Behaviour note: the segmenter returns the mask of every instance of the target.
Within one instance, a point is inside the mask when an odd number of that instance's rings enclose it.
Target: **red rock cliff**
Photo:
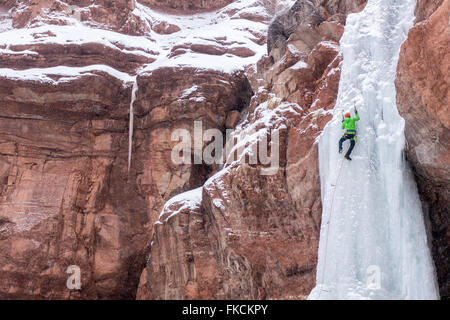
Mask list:
[[[304,299],[314,285],[321,209],[316,139],[331,116],[337,95],[342,57],[338,49],[348,13],[363,10],[366,0],[297,0],[291,8],[273,17],[287,1],[226,0],[222,1],[159,1],[9,0],[0,9],[0,189],[0,298],[77,299],[81,298],[162,299]],[[448,292],[448,140],[448,23],[449,1],[418,1],[416,23],[402,49],[397,80],[399,110],[406,121],[408,156],[416,170],[422,196],[429,205],[434,239],[434,254],[443,296]],[[201,120],[204,128],[235,129],[234,136],[248,137],[223,166],[202,164],[175,164],[171,161],[172,131],[182,128],[192,134],[194,120]],[[260,162],[244,165],[238,160],[253,155],[255,142],[269,140],[279,145],[279,169],[267,176],[268,165]],[[77,264],[82,270],[82,290],[68,290],[66,268]],[[129,123],[133,124],[131,167],[128,171]],[[197,25],[179,14],[203,13]],[[138,88],[130,122],[130,105],[134,83]],[[278,132],[278,142],[271,134]]]
[[[243,110],[235,132],[236,137],[254,137],[236,152],[236,157],[228,158],[223,168],[208,179],[203,187],[177,196],[166,203],[156,224],[147,266],[142,274],[137,297],[144,299],[305,299],[314,285],[321,212],[320,189],[317,148],[314,141],[331,116],[326,112],[333,108],[336,99],[342,58],[339,54],[339,41],[342,35],[347,13],[364,8],[364,1],[349,6],[349,2],[324,1],[315,3],[299,0],[292,8],[276,18],[269,27],[268,40],[268,55],[259,61],[256,69],[247,69],[255,94],[248,108]],[[265,175],[267,164],[244,165],[238,160],[250,156],[256,141],[266,138],[270,141],[272,132],[278,132],[279,138],[279,167],[272,175]]]
[[[416,21],[401,49],[396,82],[397,94],[397,103],[400,114],[406,120],[405,129],[407,144],[406,152],[408,159],[414,168],[420,193],[431,222],[432,244],[432,251],[437,270],[440,289],[442,298],[448,298],[450,287],[450,218],[449,214],[450,202],[450,131],[449,92],[450,56],[448,48],[450,41],[450,30],[448,22],[450,18],[450,0],[430,0],[428,1],[418,1],[415,13]]]
[[[226,122],[249,104],[252,89],[243,70],[245,65],[254,63],[265,42],[265,32],[270,17],[265,4],[236,1],[232,11],[228,7],[201,17],[204,25],[192,25],[189,18],[157,12],[135,1],[39,1],[17,0],[0,7],[0,104],[2,112],[0,124],[0,298],[17,299],[102,299],[106,298],[135,299],[139,281],[150,247],[154,225],[165,202],[176,194],[200,186],[216,168],[208,165],[175,165],[169,160],[172,147],[171,132],[178,127],[193,131],[193,120],[201,120],[205,129],[212,127],[224,130]],[[70,290],[66,287],[67,267],[75,264],[81,268],[81,290]],[[128,172],[130,108],[134,81],[138,89],[134,105],[134,121],[131,167]],[[246,30],[229,24],[231,20],[251,24]],[[218,32],[203,34],[215,26]],[[253,14],[245,14],[248,7]]]

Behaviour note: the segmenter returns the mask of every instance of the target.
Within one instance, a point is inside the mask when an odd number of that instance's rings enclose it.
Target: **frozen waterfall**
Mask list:
[[[323,209],[316,280],[317,284],[308,299],[439,299],[432,260],[430,254],[422,209],[414,178],[404,158],[404,120],[398,115],[394,82],[400,48],[414,19],[415,0],[370,0],[362,12],[349,15],[341,43],[342,51],[344,56],[339,91],[333,119],[328,124],[319,140],[319,161]],[[348,140],[344,144],[344,153],[338,154],[338,141],[344,132],[341,128],[342,112],[352,109],[355,102],[362,120],[357,122],[358,140],[352,155],[353,161],[344,160],[343,156],[349,145]]]

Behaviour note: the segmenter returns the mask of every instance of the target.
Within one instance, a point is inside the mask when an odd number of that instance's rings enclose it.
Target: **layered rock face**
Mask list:
[[[153,226],[165,202],[176,194],[200,186],[218,167],[204,164],[176,164],[171,161],[171,152],[177,141],[172,141],[171,132],[183,128],[192,133],[194,120],[202,121],[204,129],[212,127],[222,130],[235,125],[242,109],[249,105],[252,89],[243,71],[245,65],[254,63],[264,50],[266,27],[270,17],[265,7],[254,1],[251,6],[257,14],[246,15],[247,7],[237,1],[232,11],[228,8],[201,17],[203,24],[192,26],[189,18],[158,13],[134,1],[9,1],[0,11],[0,103],[3,111],[0,122],[1,175],[0,202],[0,298],[53,299],[134,299],[153,235]],[[77,265],[81,272],[81,290],[71,290],[66,285],[68,266]],[[252,24],[244,30],[239,23],[248,21]],[[131,127],[132,135],[131,154],[128,149]],[[209,33],[211,26],[218,28],[217,32]],[[210,48],[218,48],[219,52],[211,52]],[[130,120],[130,104],[134,112]],[[230,37],[222,34],[232,30]]]
[[[295,178],[287,173],[287,141],[290,137],[287,128],[293,128],[294,123],[299,121],[303,110],[296,104],[283,104],[270,109],[266,103],[257,107],[245,124],[237,129],[236,135],[267,137],[267,129],[277,130],[280,135],[280,158],[281,168],[273,175],[260,175],[264,169],[259,165],[251,166],[242,164],[231,157],[223,169],[209,179],[202,188],[179,195],[166,204],[156,226],[147,268],[142,275],[138,297],[142,299],[182,299],[291,298],[303,298],[314,281],[314,263],[316,252],[317,221],[309,215],[312,208],[320,207],[318,199],[313,197],[307,199],[301,196],[306,190],[297,190],[286,180]],[[308,181],[308,169],[297,163],[294,169],[304,172],[303,180]],[[244,157],[251,152],[253,144],[241,153],[237,152],[236,158]],[[307,192],[314,192],[314,181]],[[269,120],[268,126],[264,124],[264,118]],[[298,210],[301,204],[306,207],[302,210]],[[250,128],[255,128],[254,134]]]
[[[420,193],[431,222],[433,256],[435,261],[442,298],[449,298],[450,282],[449,274],[450,268],[450,219],[449,215],[450,201],[450,170],[449,166],[450,156],[450,137],[449,88],[449,79],[450,57],[448,47],[450,40],[450,29],[448,23],[450,16],[450,1],[441,0],[439,1],[418,1],[416,9],[416,21],[401,49],[396,82],[397,92],[397,104],[401,115],[405,120],[405,131],[407,142],[406,154],[414,169]]]
[[[149,219],[145,213],[146,203],[134,181],[129,181],[126,169],[126,119],[131,90],[122,87],[122,82],[106,74],[91,74],[75,80],[61,83],[43,83],[31,80],[2,79],[0,89],[0,99],[3,111],[1,119],[1,168],[2,182],[1,194],[0,259],[1,273],[0,298],[59,298],[81,297],[80,293],[66,290],[67,266],[76,265],[82,269],[83,298],[132,298],[136,277],[130,270],[144,263],[146,243],[146,225]]]
[[[249,77],[255,93],[250,105],[241,112],[241,120],[229,141],[238,143],[225,160],[223,168],[208,179],[203,187],[178,195],[166,203],[156,224],[147,266],[142,274],[137,297],[143,299],[304,299],[314,285],[321,211],[317,148],[314,142],[331,116],[328,111],[333,108],[337,94],[340,70],[339,40],[342,35],[347,11],[335,15],[319,4],[308,1],[297,1],[295,5],[276,19],[269,28],[269,55],[260,60],[256,69],[248,69]],[[278,154],[277,167],[258,158],[253,163],[249,160],[263,148],[257,141],[270,141],[269,155]],[[278,28],[280,21],[292,21],[290,35]]]
[[[348,13],[361,11],[367,0],[262,1],[258,0],[212,1],[132,0],[109,1],[59,0],[10,0],[0,7],[0,150],[0,298],[121,299],[304,299],[314,285],[321,211],[317,148],[314,142],[329,119],[336,100],[340,74],[339,43]],[[446,145],[448,134],[447,114],[444,108],[446,71],[434,61],[448,61],[443,43],[447,43],[444,19],[448,19],[448,1],[418,1],[417,22],[402,50],[397,81],[399,109],[406,121],[406,132],[409,145],[408,156],[417,170],[421,192],[430,205],[434,239],[434,254],[443,288],[448,281],[448,216],[448,182],[438,178],[448,177]],[[171,136],[178,128],[194,137],[194,121],[201,121],[203,130],[218,129],[225,143],[225,129],[234,129],[226,143],[237,142],[229,155],[216,154],[224,163],[174,163],[172,150],[179,143]],[[81,290],[68,290],[66,269],[73,264],[81,268]],[[191,140],[191,161],[197,157]],[[200,144],[201,152],[208,147],[207,139]],[[270,145],[264,158],[264,141]]]
[[[193,151],[190,163],[176,164],[172,158],[172,151],[179,140],[172,138],[172,134],[176,130],[184,129],[190,136],[194,146],[194,121],[201,121],[203,130],[214,128],[225,130],[225,124],[228,114],[234,110],[240,110],[248,105],[253,92],[247,79],[242,72],[228,74],[212,70],[197,70],[193,68],[171,68],[167,67],[139,75],[137,82],[140,88],[135,105],[135,135],[131,172],[136,171],[137,182],[146,196],[147,205],[147,214],[151,223],[148,230],[149,240],[153,233],[152,226],[156,222],[162,207],[169,198],[184,191],[201,186],[210,174],[215,170],[215,166],[202,163],[195,164]]]
[[[139,75],[137,82],[141,89],[135,102],[135,122],[133,155],[131,170],[127,172],[128,140],[128,110],[131,97],[131,87],[105,73],[85,75],[69,80],[44,83],[32,80],[2,79],[0,97],[3,106],[1,142],[2,166],[0,246],[1,276],[0,296],[6,298],[133,298],[136,292],[138,278],[144,265],[153,225],[164,202],[173,195],[200,185],[212,169],[201,165],[174,165],[171,161],[171,151],[175,142],[170,141],[173,128],[185,128],[191,132],[193,119],[203,121],[203,125],[224,128],[227,111],[247,105],[252,92],[244,74],[224,74],[220,72],[175,68],[166,68]],[[80,266],[82,273],[82,292],[71,292],[65,287],[66,269],[70,265]],[[193,83],[197,86],[196,92],[183,96],[183,92],[191,88]],[[196,97],[201,97],[198,103],[191,102]]]
[[[290,38],[292,34],[302,34],[302,44],[296,42],[299,49],[311,50],[311,43],[317,42],[319,38],[331,38],[335,41],[338,41],[342,35],[342,27],[345,23],[345,18],[348,13],[361,11],[367,2],[366,0],[335,1],[323,0],[317,0],[313,1],[297,1],[289,11],[289,13],[277,16],[270,26],[268,33],[268,50],[277,61],[284,54],[286,47],[286,41]],[[320,24],[321,28],[317,28]]]
[[[133,0],[120,0],[116,1],[100,0],[91,1],[85,0],[65,0],[61,1],[51,0],[38,1],[30,0],[17,0],[13,8],[13,27],[20,28],[27,26],[34,26],[42,24],[70,25],[75,21],[83,22],[94,27],[101,27],[133,35],[142,35],[149,31],[147,22],[133,12],[136,8],[136,2]]]
[[[195,10],[210,10],[224,7],[234,1],[232,0],[187,0],[183,1],[177,0],[144,0],[141,2],[151,7],[162,9],[177,9],[185,12]]]

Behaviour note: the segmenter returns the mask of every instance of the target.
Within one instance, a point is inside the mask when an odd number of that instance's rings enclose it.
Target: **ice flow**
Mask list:
[[[363,12],[349,15],[341,43],[342,53],[344,57],[337,101],[333,118],[327,125],[319,140],[319,163],[323,209],[316,280],[316,286],[309,295],[309,299],[439,299],[432,260],[427,241],[427,237],[421,205],[413,176],[403,156],[404,140],[404,120],[398,115],[394,82],[400,47],[414,21],[415,0],[369,0]],[[344,143],[344,154],[338,154],[338,141],[344,132],[341,128],[341,113],[350,109],[355,102],[362,120],[357,123],[358,139],[352,155],[353,161],[342,160],[348,146],[348,142]]]

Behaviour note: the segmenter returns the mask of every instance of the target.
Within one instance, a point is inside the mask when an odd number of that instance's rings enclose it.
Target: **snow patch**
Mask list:
[[[184,210],[194,211],[200,208],[202,200],[202,187],[201,187],[182,193],[172,198],[166,202],[156,223],[168,222],[168,220]]]
[[[8,68],[0,68],[0,77],[28,81],[36,81],[50,83],[56,85],[63,82],[67,82],[75,80],[83,76],[96,74],[93,72],[104,72],[122,81],[125,85],[135,80],[134,78],[127,74],[105,65],[89,65],[91,66],[79,67],[73,67],[61,66],[46,68],[35,68],[23,70],[16,70]],[[53,79],[51,75],[61,77],[57,80]]]
[[[290,67],[290,69],[298,70],[300,69],[304,69],[308,68],[307,62],[306,64],[305,62],[301,60],[297,62],[297,63]]]

